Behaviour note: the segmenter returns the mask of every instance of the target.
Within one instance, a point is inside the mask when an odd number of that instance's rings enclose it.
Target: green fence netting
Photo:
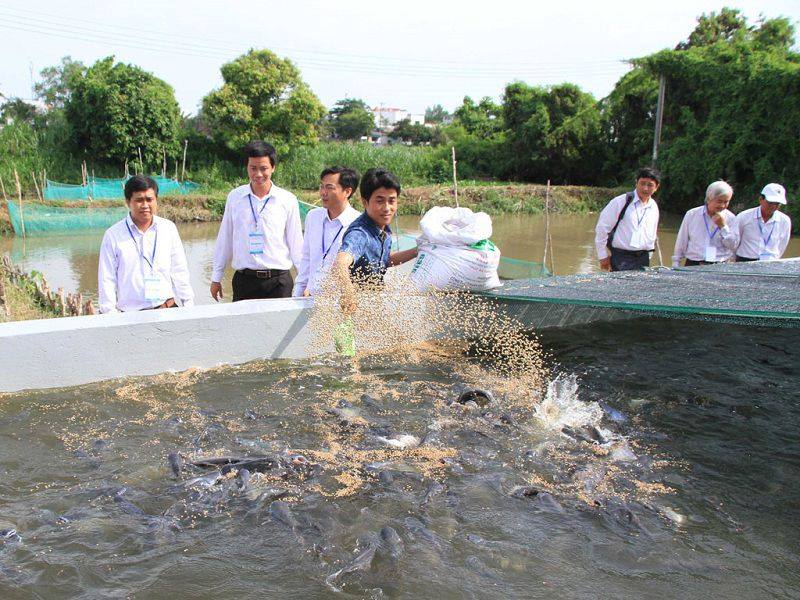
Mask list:
[[[21,235],[23,216],[26,235],[41,233],[54,233],[79,229],[106,228],[125,217],[128,211],[125,205],[105,207],[91,206],[71,207],[25,202],[22,212],[16,202],[8,201],[8,207],[11,223],[16,235]]]
[[[44,200],[69,200],[124,199],[124,185],[128,178],[113,179],[107,178],[90,177],[85,185],[68,184],[47,180],[44,192]],[[184,195],[197,190],[201,185],[190,181],[181,182],[173,179],[157,176],[153,176],[159,187],[159,195],[163,196],[170,195]]]

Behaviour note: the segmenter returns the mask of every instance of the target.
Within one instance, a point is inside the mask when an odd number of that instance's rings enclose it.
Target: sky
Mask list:
[[[31,99],[31,81],[44,67],[55,65],[66,55],[88,64],[109,55],[144,68],[172,85],[183,113],[196,114],[203,96],[222,85],[220,66],[253,48],[267,48],[299,66],[303,79],[329,109],[341,98],[361,98],[371,106],[398,107],[416,114],[437,103],[452,111],[467,96],[499,100],[507,83],[519,80],[534,86],[572,82],[602,99],[629,68],[624,61],[674,46],[692,31],[700,14],[720,10],[726,3],[679,0],[660,2],[606,0],[602,3],[563,0],[555,2],[492,0],[369,2],[358,0],[260,0],[126,1],[0,0],[0,94]],[[762,14],[768,18],[786,16],[799,26],[800,0],[742,1],[726,4],[741,10],[752,24]]]

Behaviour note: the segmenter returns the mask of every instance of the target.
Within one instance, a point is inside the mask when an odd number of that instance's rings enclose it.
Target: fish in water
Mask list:
[[[403,541],[394,529],[390,526],[386,526],[381,529],[379,534],[380,540],[380,544],[379,555],[387,557],[396,560],[402,556],[404,549]]]
[[[181,456],[177,452],[173,452],[168,454],[167,461],[173,474],[175,478],[179,478],[181,474],[183,467],[183,460]]]
[[[602,401],[597,402],[608,418],[612,421],[618,423],[625,423],[628,419],[626,415],[620,411],[610,406]]]
[[[400,435],[390,438],[382,436],[377,436],[376,439],[382,443],[393,448],[403,450],[403,449],[416,447],[420,444],[420,440],[415,436],[408,434],[400,434]]]
[[[485,407],[489,404],[494,402],[494,397],[490,391],[479,389],[470,389],[461,393],[456,401],[461,404],[465,404],[468,402],[472,402],[481,407]]]
[[[564,509],[561,505],[550,493],[531,486],[518,486],[511,491],[511,496],[517,498],[527,498],[533,500],[538,507],[551,512],[564,513]]]
[[[123,487],[114,494],[113,498],[115,502],[123,512],[135,516],[145,516],[145,512],[140,508],[125,498],[124,495],[128,489]]]
[[[374,542],[369,542],[364,549],[360,551],[354,559],[348,564],[342,568],[330,574],[325,581],[328,586],[336,592],[340,592],[341,588],[336,587],[336,584],[341,577],[348,574],[361,571],[367,571],[371,568],[377,549],[378,544]]]
[[[16,529],[10,528],[0,529],[0,540],[7,542],[22,542],[22,537],[18,533]]]
[[[186,482],[186,487],[198,487],[211,488],[223,477],[222,471],[216,471],[212,473],[194,478]]]
[[[269,513],[276,522],[280,523],[295,532],[299,525],[288,504],[281,500],[274,500],[269,507]]]
[[[249,469],[243,468],[238,471],[237,476],[238,485],[240,490],[244,490],[248,489],[250,483],[250,479],[251,475]]]
[[[576,428],[566,425],[560,430],[563,434],[578,441],[583,441],[592,444],[603,445],[609,443],[611,440],[609,436],[594,425],[586,425]]]

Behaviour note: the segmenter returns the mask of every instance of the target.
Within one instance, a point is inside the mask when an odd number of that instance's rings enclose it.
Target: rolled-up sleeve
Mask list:
[[[293,197],[293,201],[289,209],[289,214],[287,220],[285,234],[285,241],[288,248],[292,262],[296,267],[300,265],[302,259],[303,247],[303,240],[302,225],[299,213],[299,204],[296,198]]]

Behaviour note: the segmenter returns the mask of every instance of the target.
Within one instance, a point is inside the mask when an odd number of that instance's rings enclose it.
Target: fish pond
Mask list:
[[[796,330],[762,329],[700,322],[645,319],[543,332],[538,336],[547,368],[537,381],[500,375],[497,364],[478,360],[469,348],[429,345],[362,357],[357,363],[335,356],[300,362],[268,362],[0,396],[0,598],[248,598],[281,597],[325,598],[780,597],[799,597],[800,447],[800,353]]]

